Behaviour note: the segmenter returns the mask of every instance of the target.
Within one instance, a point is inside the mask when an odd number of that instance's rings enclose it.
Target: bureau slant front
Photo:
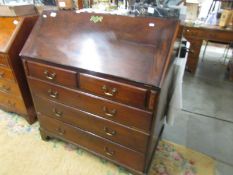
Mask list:
[[[24,47],[21,53],[25,70],[40,124],[40,131],[43,139],[54,137],[67,141],[126,168],[135,174],[146,174],[148,170],[154,151],[163,127],[163,116],[157,116],[157,110],[161,89],[169,67],[172,62],[172,51],[179,23],[175,20],[154,18],[132,17],[91,13],[82,13],[78,14],[70,11],[58,11],[55,17],[50,17],[50,12],[43,12],[48,18],[40,17]]]

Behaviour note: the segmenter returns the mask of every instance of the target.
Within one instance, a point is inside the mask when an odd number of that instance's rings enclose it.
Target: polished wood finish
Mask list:
[[[118,101],[123,103],[141,108],[145,108],[145,104],[147,95],[147,89],[141,88],[140,88],[126,84],[121,83],[114,81],[109,80],[86,74],[81,73],[79,76],[79,85],[80,89],[82,89],[94,94],[107,98]]]
[[[66,104],[73,107],[78,108],[82,110],[87,111],[100,116],[120,123],[131,127],[143,130],[148,132],[150,129],[152,114],[151,112],[131,107],[102,98],[77,90],[68,89],[68,88],[37,80],[33,78],[27,78],[30,85],[32,93],[36,95],[37,94],[42,97],[62,103]]]
[[[9,59],[7,54],[0,54],[0,65],[4,67],[9,67],[8,59]]]
[[[22,19],[18,17],[0,17],[0,52],[3,53],[7,52],[7,51],[10,46],[10,44],[12,41],[17,28],[17,25],[14,24],[14,21],[20,22],[19,21],[23,20]]]
[[[164,59],[170,51],[168,46],[172,43],[173,37],[177,24],[177,20],[163,19],[158,19],[138,17],[114,16],[114,21],[111,15],[99,14],[103,19],[101,23],[88,22],[84,24],[83,21],[89,21],[93,14],[89,13],[82,13],[78,15],[73,12],[62,11],[57,13],[56,18],[40,18],[23,50],[23,55],[26,57],[36,58],[42,61],[46,61],[73,68],[84,69],[90,71],[119,77],[136,82],[147,84],[153,86],[160,87],[165,73],[164,69],[169,60]],[[66,17],[66,25],[62,22]],[[48,17],[50,12],[44,12]],[[98,13],[93,15],[98,17]],[[149,25],[155,25],[151,28]],[[127,64],[125,63],[127,59]]]
[[[27,16],[23,17],[0,17],[0,89],[1,95],[0,104],[1,108],[10,112],[14,112],[19,114],[25,117],[29,123],[33,123],[36,119],[36,114],[33,105],[32,100],[24,72],[22,63],[19,54],[32,28],[36,21],[37,16]]]
[[[37,110],[39,111],[47,116],[52,117],[80,128],[89,132],[95,133],[100,136],[106,138],[115,142],[123,145],[140,152],[145,152],[147,147],[147,143],[149,139],[149,134],[121,125],[115,122],[109,121],[111,120],[106,120],[96,115],[64,105],[44,98],[38,97],[34,97]]]
[[[19,87],[18,86],[15,82],[11,81],[4,80],[0,80],[0,91],[6,93],[11,94],[16,97],[22,99],[22,98]]]
[[[233,40],[233,30],[232,28],[226,29],[218,27],[205,26],[199,27],[191,27],[183,25],[181,25],[180,28],[180,32],[183,32],[183,36],[190,42],[190,47],[187,62],[186,66],[188,71],[192,72],[190,73],[195,73],[196,69],[198,64],[200,51],[203,41],[203,40],[210,41],[222,42],[228,44],[226,43],[231,43]]]
[[[178,31],[179,24],[176,20],[152,18],[117,16],[113,15],[84,13],[77,14],[73,12],[59,11],[56,17],[40,18],[33,30],[21,53],[27,78],[41,126],[40,130],[42,139],[46,140],[50,137],[56,137],[75,144],[101,157],[105,158],[126,168],[135,174],[146,174],[150,164],[157,143],[162,132],[164,115],[157,115],[161,89],[168,70],[172,62],[173,47]],[[98,16],[103,20],[98,22],[91,21],[92,16]],[[50,12],[44,12],[48,17]],[[162,105],[166,107],[167,103]]]
[[[2,108],[3,109],[10,112],[14,111],[15,112],[21,115],[26,115],[27,113],[26,107],[25,106],[23,100],[21,100],[21,99],[14,96],[10,94],[2,93],[4,92],[0,91],[0,105]]]
[[[76,76],[76,72],[67,70],[52,66],[50,66],[43,64],[35,63],[31,62],[27,62],[28,66],[28,71],[29,75],[30,75],[37,78],[58,84],[61,84],[70,87],[76,87],[77,85]]]
[[[6,80],[15,82],[15,78],[13,73],[11,69],[6,68],[2,66],[0,66],[0,80]]]
[[[75,143],[83,146],[88,149],[92,150],[96,152],[119,162],[127,166],[134,168],[134,169],[139,171],[143,171],[144,164],[143,163],[145,159],[145,155],[141,153],[136,152],[132,150],[122,146],[106,140],[102,138],[92,134],[84,131],[78,128],[55,119],[41,115],[39,115],[39,119],[41,127],[45,130],[54,134],[59,135],[62,137]]]

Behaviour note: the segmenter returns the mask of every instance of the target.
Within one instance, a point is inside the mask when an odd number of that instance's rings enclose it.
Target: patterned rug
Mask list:
[[[11,114],[0,110],[0,175],[129,175],[131,174],[122,168],[111,163],[103,159],[97,157],[87,152],[72,145],[55,139],[45,142],[41,140],[38,130],[39,126],[38,122],[32,125],[33,126],[28,125],[24,119],[15,114]],[[207,156],[184,147],[167,141],[161,141],[157,149],[157,152],[152,165],[149,175],[214,175],[215,165],[214,160]]]

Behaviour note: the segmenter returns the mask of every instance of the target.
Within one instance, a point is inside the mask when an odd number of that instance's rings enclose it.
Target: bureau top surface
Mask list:
[[[155,18],[133,17],[91,13],[82,13],[78,14],[71,11],[61,11],[54,13],[47,11],[42,14],[35,26],[20,55],[31,59],[42,60],[60,65],[87,70],[96,73],[100,73],[154,86],[159,87],[164,75],[166,71],[166,65],[170,63],[171,58],[170,54],[172,50],[178,27],[178,21],[174,20],[168,20]]]
[[[14,37],[14,33],[16,32],[17,28],[17,27],[22,19],[23,18],[17,17],[0,17],[0,52],[6,52],[9,45],[10,45],[11,41]]]

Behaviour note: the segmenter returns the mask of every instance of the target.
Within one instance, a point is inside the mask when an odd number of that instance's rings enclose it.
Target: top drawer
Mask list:
[[[103,97],[122,102],[126,104],[141,108],[145,108],[147,92],[147,89],[145,89],[126,84],[106,79],[86,74],[80,73],[79,79],[79,83],[80,89],[90,92]]]
[[[70,87],[76,87],[77,85],[76,76],[76,72],[67,70],[60,68],[43,64],[27,61],[26,64],[28,69],[28,73],[30,76],[38,78],[44,80]]]

